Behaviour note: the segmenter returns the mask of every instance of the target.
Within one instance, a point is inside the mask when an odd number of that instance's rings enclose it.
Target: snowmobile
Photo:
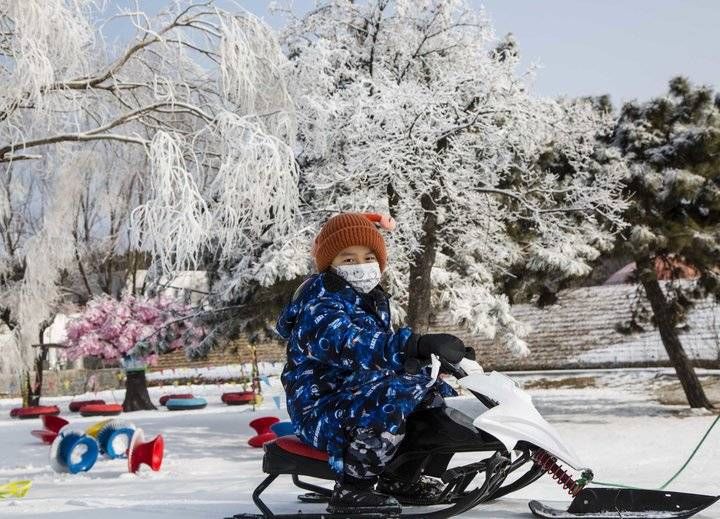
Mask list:
[[[397,498],[404,507],[424,507],[421,513],[403,511],[399,519],[441,519],[460,515],[483,503],[505,496],[530,484],[547,473],[574,498],[566,511],[552,508],[533,500],[528,505],[535,516],[546,519],[673,519],[688,518],[716,502],[720,497],[667,491],[590,487],[594,474],[561,439],[555,429],[539,414],[530,397],[509,378],[497,372],[486,373],[476,361],[465,358],[457,366],[432,357],[432,381],[442,371],[455,377],[459,385],[477,398],[479,411],[474,419],[452,405],[447,398],[448,406],[419,410],[410,415],[406,424],[406,435],[386,469],[416,482],[422,475],[440,478],[444,484],[443,491],[431,499],[424,496]],[[297,497],[302,503],[326,503],[330,498],[331,490],[301,479],[305,477],[334,480],[335,476],[329,469],[327,453],[308,446],[294,436],[283,436],[264,445],[263,470],[268,475],[254,491],[252,497],[261,514],[244,513],[236,515],[231,519],[312,519],[349,517],[353,519],[379,519],[385,515],[377,513],[360,513],[349,516],[305,512],[275,515],[260,496],[279,475],[290,475],[295,486],[307,492]],[[449,468],[451,459],[459,453],[477,453],[477,461]],[[481,483],[475,489],[468,489],[479,475]],[[561,462],[578,472],[574,478]]]

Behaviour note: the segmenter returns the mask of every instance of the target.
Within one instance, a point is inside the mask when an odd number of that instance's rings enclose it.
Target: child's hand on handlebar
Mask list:
[[[422,360],[430,359],[430,354],[435,354],[442,359],[454,364],[460,362],[466,354],[466,347],[462,340],[452,334],[439,333],[437,334],[427,334],[421,335],[413,334],[408,342],[407,357]]]

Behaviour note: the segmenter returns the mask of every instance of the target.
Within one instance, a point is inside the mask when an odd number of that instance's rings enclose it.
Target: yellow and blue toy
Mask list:
[[[131,423],[119,420],[107,420],[97,432],[95,436],[98,442],[101,453],[111,459],[127,457],[130,444],[137,428]]]
[[[71,430],[66,427],[61,430],[51,445],[50,454],[50,466],[57,472],[68,472],[72,474],[90,470],[97,460],[99,453],[99,448],[97,440],[83,431]]]

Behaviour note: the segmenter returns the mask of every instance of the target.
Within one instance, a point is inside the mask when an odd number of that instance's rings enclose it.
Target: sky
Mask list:
[[[468,0],[469,4],[479,9],[484,7],[499,38],[511,31],[520,47],[523,69],[532,64],[540,65],[533,87],[537,94],[547,96],[576,96],[609,94],[616,105],[633,99],[644,100],[666,93],[668,80],[677,75],[687,76],[693,83],[710,85],[720,92],[720,0]],[[228,7],[234,2],[264,19],[275,29],[282,28],[283,18],[270,14],[268,7],[270,2],[262,0],[216,0],[219,6]],[[141,5],[150,14],[167,5],[170,0],[140,0]],[[314,7],[316,0],[290,0],[298,14]],[[113,0],[110,4],[126,4],[128,0]]]

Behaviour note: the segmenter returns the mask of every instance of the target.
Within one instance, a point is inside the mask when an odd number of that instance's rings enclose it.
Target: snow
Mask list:
[[[250,493],[264,477],[261,468],[262,451],[246,445],[251,433],[247,423],[255,417],[273,415],[286,420],[286,410],[278,408],[274,397],[284,396],[277,376],[269,376],[270,385],[263,383],[264,401],[258,409],[224,406],[220,401],[221,392],[241,389],[234,385],[174,386],[150,388],[153,401],[169,392],[191,392],[208,400],[208,407],[198,411],[142,411],[120,416],[143,428],[147,438],[162,433],[166,443],[166,454],[161,471],[155,473],[144,467],[137,476],[127,473],[125,460],[99,460],[90,472],[76,475],[54,473],[48,463],[49,448],[32,437],[29,431],[39,427],[39,420],[21,421],[9,419],[8,410],[20,403],[17,399],[0,400],[0,482],[28,478],[34,483],[26,498],[0,501],[0,517],[141,519],[223,518],[241,512],[256,512]],[[677,406],[662,406],[652,397],[658,370],[574,372],[573,377],[595,377],[595,386],[543,388],[542,381],[558,381],[568,375],[548,372],[511,374],[521,384],[529,384],[529,391],[540,411],[594,471],[598,480],[653,488],[662,484],[679,468],[714,419],[714,415]],[[463,515],[470,518],[517,519],[532,517],[526,503],[531,499],[540,499],[551,504],[570,500],[560,487],[547,476],[527,488]],[[717,495],[720,475],[720,426],[711,432],[692,463],[668,489]],[[290,513],[301,508],[289,477],[282,476],[263,494],[276,511]],[[74,397],[101,397],[110,402],[122,400],[122,391],[107,391]],[[98,420],[62,412],[75,425],[82,429]],[[464,396],[451,402],[458,408],[472,410],[475,400]],[[720,505],[715,505],[695,517],[705,519],[720,517]],[[57,404],[65,410],[72,397],[45,398],[42,403]],[[304,511],[322,510],[322,505],[301,505]],[[466,453],[459,460],[471,460],[473,456]]]

